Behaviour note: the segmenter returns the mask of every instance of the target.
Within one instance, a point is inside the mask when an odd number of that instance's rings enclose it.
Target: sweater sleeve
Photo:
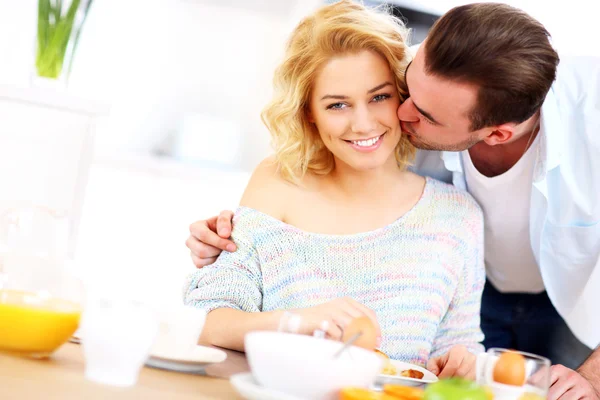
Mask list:
[[[465,345],[469,351],[476,354],[483,351],[483,334],[480,327],[480,316],[481,298],[485,281],[484,250],[484,237],[483,216],[478,206],[465,222],[464,230],[467,234],[462,242],[464,257],[464,263],[459,271],[458,285],[446,313],[442,319],[431,350],[430,358],[441,356],[446,353],[455,345]]]
[[[238,211],[234,220],[234,227],[231,237],[238,249],[234,252],[223,251],[214,263],[196,271],[187,278],[184,288],[184,304],[204,309],[208,312],[218,308],[230,308],[248,312],[260,312],[262,308],[262,282],[260,265],[252,234],[252,227]]]

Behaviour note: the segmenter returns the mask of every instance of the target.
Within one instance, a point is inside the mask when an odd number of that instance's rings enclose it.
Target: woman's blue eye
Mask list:
[[[328,111],[330,109],[336,110],[340,110],[342,109],[347,105],[344,103],[335,103],[328,106],[327,107]]]
[[[380,95],[376,95],[373,99],[374,100],[372,101],[379,102],[383,101],[391,97],[389,94],[378,94]]]

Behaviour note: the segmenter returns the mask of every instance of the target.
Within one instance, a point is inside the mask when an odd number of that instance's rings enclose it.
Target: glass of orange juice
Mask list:
[[[82,288],[79,282],[68,268],[69,219],[66,213],[61,213],[44,207],[28,206],[7,210],[0,217],[0,351],[40,358],[47,357],[70,338],[78,328],[83,297]]]

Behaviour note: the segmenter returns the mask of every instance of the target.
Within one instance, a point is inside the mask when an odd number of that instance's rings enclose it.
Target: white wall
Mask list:
[[[104,101],[112,105],[110,118],[99,129],[95,147],[100,154],[113,154],[117,152],[150,152],[161,148],[169,150],[169,136],[180,132],[188,114],[200,119],[205,115],[222,122],[224,131],[230,126],[234,128],[236,137],[244,151],[235,159],[236,167],[250,169],[270,152],[268,135],[259,118],[260,111],[270,97],[272,72],[283,50],[284,42],[293,18],[320,1],[273,0],[96,0],[93,6],[82,35],[70,82],[69,89],[76,94]],[[0,50],[8,62],[0,63],[0,82],[27,85],[32,71],[37,0],[0,0]],[[192,145],[202,146],[204,139],[228,133],[210,130],[193,133]],[[224,148],[231,143],[220,141]]]

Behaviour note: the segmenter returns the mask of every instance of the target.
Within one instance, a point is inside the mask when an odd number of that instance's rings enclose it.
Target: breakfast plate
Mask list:
[[[230,379],[230,383],[243,398],[247,400],[302,400],[302,399],[273,390],[266,388],[257,383],[252,374],[253,373],[242,373],[233,375]]]
[[[151,351],[146,363],[147,366],[156,368],[189,373],[203,373],[206,366],[224,361],[228,355],[222,350],[204,346],[196,345],[193,350],[182,355],[178,355],[166,346],[159,347],[155,346]]]
[[[396,384],[406,386],[419,386],[436,382],[438,379],[436,375],[424,368],[414,364],[393,360],[388,361],[394,366],[397,371],[396,375],[379,374],[376,378],[375,387],[380,387],[386,384]],[[421,372],[424,376],[420,379],[407,377],[400,375],[402,372],[410,370]]]

